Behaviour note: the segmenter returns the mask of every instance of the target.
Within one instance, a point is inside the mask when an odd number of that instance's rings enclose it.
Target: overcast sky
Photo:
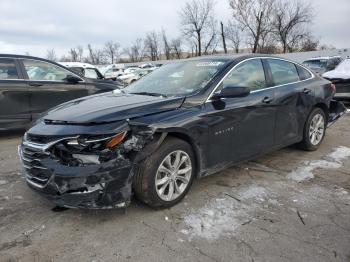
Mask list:
[[[145,33],[151,30],[164,28],[170,37],[177,37],[179,33],[179,21],[178,10],[187,0],[58,0],[54,1],[44,0],[0,0],[0,53],[23,53],[28,52],[32,55],[45,56],[48,49],[54,48],[59,56],[66,53],[69,48],[90,43],[94,46],[100,46],[108,40],[118,41],[122,46],[127,46],[139,37],[143,37]],[[349,33],[350,19],[350,0],[312,0],[315,18],[312,27],[315,36],[320,38],[322,44],[332,45],[341,48],[350,47],[350,37]],[[230,11],[228,7],[228,0],[216,0],[216,14],[218,20],[227,21],[230,17]]]

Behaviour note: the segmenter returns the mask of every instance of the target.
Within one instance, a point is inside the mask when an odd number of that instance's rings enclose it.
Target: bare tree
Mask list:
[[[79,51],[75,48],[71,48],[69,51],[70,59],[72,62],[77,62],[79,57],[78,52]]]
[[[114,64],[117,60],[118,59],[120,54],[119,55],[120,49],[120,44],[116,42],[111,41],[107,41],[104,46],[103,51],[107,59],[109,59],[111,64]]]
[[[178,39],[173,39],[171,43],[171,46],[175,56],[177,59],[181,59],[182,55],[182,43],[181,38],[176,38]]]
[[[314,38],[312,35],[308,35],[308,36],[304,38],[303,42],[301,44],[300,51],[316,51],[319,45],[319,40]]]
[[[82,62],[83,60],[84,49],[83,46],[79,45],[78,45],[76,49],[77,49],[78,59],[79,62]]]
[[[225,28],[225,32],[227,40],[228,40],[231,42],[234,49],[236,53],[238,53],[242,40],[242,30],[235,24],[231,21],[230,20],[228,24]]]
[[[225,35],[224,25],[222,21],[220,22],[221,28],[221,34],[223,45],[225,55],[226,53],[227,55],[227,49]]]
[[[128,48],[124,49],[124,53],[126,53],[129,57],[130,62],[141,62],[143,58],[144,54],[144,50],[143,45],[142,46],[143,40],[140,38],[139,38]]]
[[[271,33],[271,14],[273,7],[274,0],[229,0],[230,7],[233,11],[233,17],[237,20],[241,27],[247,31],[248,40],[252,46],[252,52],[255,53],[257,52],[261,39],[267,34]]]
[[[207,54],[214,53],[215,49],[218,44],[217,33],[217,21],[212,17],[211,17],[209,26],[210,26],[208,31],[207,34],[206,38],[204,38],[205,42],[204,54],[209,55]]]
[[[197,55],[200,56],[202,55],[202,39],[204,34],[206,34],[207,29],[211,30],[211,19],[214,15],[213,16],[214,4],[214,0],[191,0],[186,3],[179,13],[180,15],[182,31],[184,35],[195,38],[197,43]]]
[[[159,60],[159,37],[156,31],[152,31],[148,33],[147,33],[145,38],[144,41],[144,46],[146,55],[153,61]]]
[[[294,42],[303,38],[305,26],[311,22],[312,16],[311,11],[311,7],[310,3],[298,0],[292,0],[286,1],[282,0],[278,0],[275,4],[274,8],[272,26],[284,53],[286,53],[291,43],[296,43]]]
[[[48,49],[46,55],[46,59],[53,61],[57,61],[57,58],[56,53],[54,49]]]
[[[104,59],[104,54],[103,50],[101,50],[97,48],[93,48],[90,43],[89,45],[88,43],[87,48],[89,53],[87,58],[86,60],[91,63],[95,65],[101,64],[105,62]]]
[[[171,57],[172,53],[172,47],[170,43],[169,44],[168,39],[166,33],[164,29],[162,29],[162,36],[163,46],[164,54],[167,60],[169,60],[173,57]]]

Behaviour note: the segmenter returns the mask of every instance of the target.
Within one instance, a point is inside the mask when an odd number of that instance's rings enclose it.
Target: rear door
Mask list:
[[[0,130],[3,130],[15,128],[24,128],[26,123],[27,124],[30,122],[31,118],[29,107],[29,98],[28,87],[24,79],[19,66],[16,59],[10,58],[0,58]]]
[[[30,95],[29,100],[32,116],[33,119],[37,118],[41,113],[55,106],[64,102],[88,95],[88,91],[84,81],[76,83],[71,83],[66,81],[67,75],[74,75],[73,73],[59,66],[45,61],[30,59],[24,59],[20,61],[23,63],[25,73],[27,74],[29,91]]]
[[[276,119],[275,142],[279,146],[288,145],[296,142],[301,139],[304,126],[307,117],[314,103],[314,88],[308,79],[312,79],[312,74],[304,68],[291,62],[285,60],[270,58],[265,60],[271,73],[272,80],[275,92],[275,103],[277,107]]]

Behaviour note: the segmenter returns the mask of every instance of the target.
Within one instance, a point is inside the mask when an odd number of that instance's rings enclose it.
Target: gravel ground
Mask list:
[[[76,210],[52,210],[54,206],[30,190],[26,185],[22,177],[16,150],[20,137],[0,137],[0,261],[258,261],[350,261],[350,114],[348,113],[327,131],[327,135],[320,149],[315,152],[305,152],[292,147],[277,151],[255,160],[236,166],[214,175],[196,181],[187,197],[179,204],[171,209],[161,210],[153,210],[135,200],[127,210],[102,210],[98,211]]]

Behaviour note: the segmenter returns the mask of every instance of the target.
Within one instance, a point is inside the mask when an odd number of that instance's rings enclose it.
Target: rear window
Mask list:
[[[275,85],[281,85],[295,82],[300,81],[298,72],[294,63],[291,63],[283,60],[275,59],[267,59],[270,66],[273,80]]]
[[[18,73],[16,68],[15,63],[13,59],[4,58],[0,58],[0,80],[9,79],[18,79]]]
[[[327,67],[327,64],[328,60],[326,59],[315,59],[313,60],[308,60],[303,62],[303,66],[304,65],[312,69],[325,68]]]
[[[310,72],[304,68],[298,65],[296,65],[298,73],[299,73],[300,80],[305,80],[311,78],[312,76]]]

